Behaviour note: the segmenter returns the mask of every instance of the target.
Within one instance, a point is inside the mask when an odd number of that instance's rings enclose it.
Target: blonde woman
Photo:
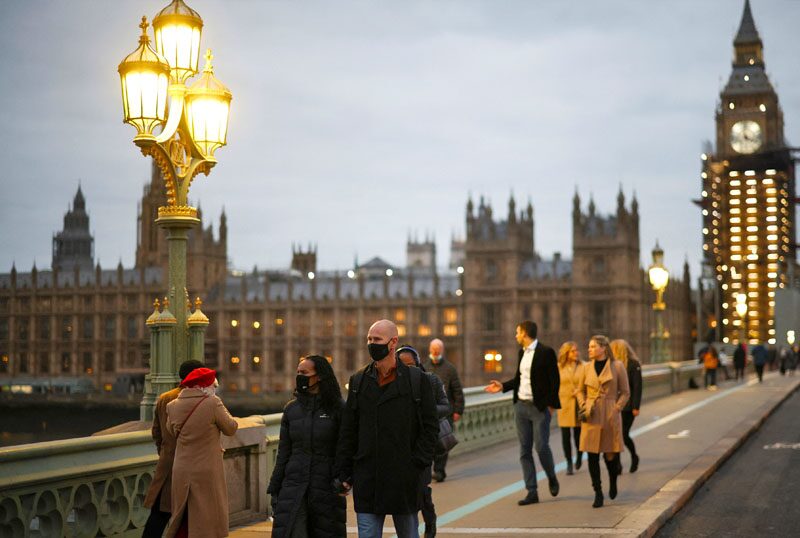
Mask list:
[[[639,461],[634,442],[630,436],[630,431],[635,418],[639,414],[642,391],[642,379],[641,364],[629,343],[621,339],[616,339],[610,343],[612,352],[615,358],[622,362],[626,369],[628,377],[630,392],[630,398],[621,413],[623,430],[623,439],[625,446],[631,453],[631,460],[630,473],[637,472]]]
[[[580,469],[582,462],[582,453],[579,447],[579,442],[581,431],[576,396],[580,379],[583,375],[583,364],[580,360],[576,342],[569,341],[562,344],[558,353],[558,367],[560,379],[559,396],[561,407],[557,412],[558,422],[562,436],[562,445],[567,464],[567,475],[574,475],[571,445],[571,432],[573,437],[576,450],[575,469]]]
[[[595,492],[594,509],[603,506],[604,499],[601,487],[599,460],[600,453],[604,454],[610,482],[609,497],[613,500],[617,494],[617,479],[620,470],[619,455],[623,447],[621,413],[630,396],[627,373],[621,362],[614,359],[607,336],[595,335],[589,340],[588,355],[591,362],[583,366],[584,374],[579,383],[576,396],[584,419],[581,427],[580,450],[588,453],[588,463],[593,488]]]

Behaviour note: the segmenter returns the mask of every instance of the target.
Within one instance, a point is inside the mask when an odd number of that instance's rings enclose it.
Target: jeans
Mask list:
[[[359,538],[382,538],[384,522],[387,514],[357,513],[357,525]],[[391,515],[398,538],[419,538],[418,527],[418,517],[416,512],[412,514],[393,514]]]
[[[705,381],[705,387],[714,386],[716,385],[716,375],[717,371],[716,368],[705,369],[705,375],[704,379]]]
[[[526,489],[530,492],[537,492],[536,470],[533,455],[533,449],[535,448],[542,466],[548,478],[553,481],[556,477],[553,456],[549,446],[550,421],[551,417],[549,409],[540,412],[531,402],[519,401],[515,404],[516,427],[520,446],[520,458]]]

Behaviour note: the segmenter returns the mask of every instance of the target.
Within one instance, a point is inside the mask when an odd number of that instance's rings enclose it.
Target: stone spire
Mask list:
[[[755,24],[752,14],[749,0],[745,0],[744,10],[742,16],[739,28],[736,36],[734,40],[734,45],[758,44],[761,45],[762,43]]]

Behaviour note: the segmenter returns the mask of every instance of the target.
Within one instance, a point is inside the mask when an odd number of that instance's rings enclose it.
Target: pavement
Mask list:
[[[659,538],[686,537],[785,537],[798,535],[798,515],[800,511],[800,429],[796,418],[800,415],[800,392],[794,392],[769,418],[710,478],[680,512],[676,515],[655,535]]]
[[[550,442],[562,490],[556,498],[550,496],[544,474],[539,465],[539,504],[520,507],[516,502],[525,495],[518,458],[518,444],[513,441],[450,459],[447,481],[433,484],[435,502],[439,519],[438,535],[587,537],[592,536],[652,536],[676,512],[681,508],[713,473],[800,384],[800,378],[782,377],[774,373],[766,375],[762,385],[753,378],[744,383],[722,382],[717,391],[691,390],[646,403],[633,425],[632,432],[641,461],[638,473],[629,474],[630,456],[623,452],[622,460],[625,471],[619,480],[619,495],[613,502],[608,498],[605,466],[601,465],[606,505],[599,509],[592,509],[593,493],[586,463],[572,476],[566,476],[559,432],[552,433]],[[271,532],[271,522],[258,522],[231,530],[231,536],[239,538],[266,536]],[[348,536],[356,536],[355,515],[348,499]],[[384,535],[391,536],[393,532],[389,518]]]

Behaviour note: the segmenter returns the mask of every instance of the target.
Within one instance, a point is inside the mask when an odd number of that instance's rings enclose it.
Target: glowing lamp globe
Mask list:
[[[143,30],[139,40],[139,47],[120,63],[118,69],[121,81],[124,122],[135,126],[138,133],[134,140],[154,138],[153,130],[164,122],[166,117],[167,92],[170,68],[165,59],[150,47],[147,32],[148,23],[145,16],[139,27]]]
[[[173,2],[159,12],[153,20],[156,49],[169,62],[173,82],[182,83],[197,73],[198,69],[200,42],[203,22],[198,13],[189,7],[181,0],[173,0]]]
[[[659,247],[657,242],[656,246],[652,252],[653,262],[648,271],[650,284],[655,291],[662,291],[666,289],[669,279],[669,273],[663,264],[663,250]]]
[[[225,86],[214,76],[211,61],[212,57],[210,49],[206,54],[206,65],[201,76],[191,86],[186,93],[185,102],[186,119],[191,135],[204,157],[210,160],[214,160],[214,153],[217,148],[226,145],[229,114],[232,95],[229,89]]]

